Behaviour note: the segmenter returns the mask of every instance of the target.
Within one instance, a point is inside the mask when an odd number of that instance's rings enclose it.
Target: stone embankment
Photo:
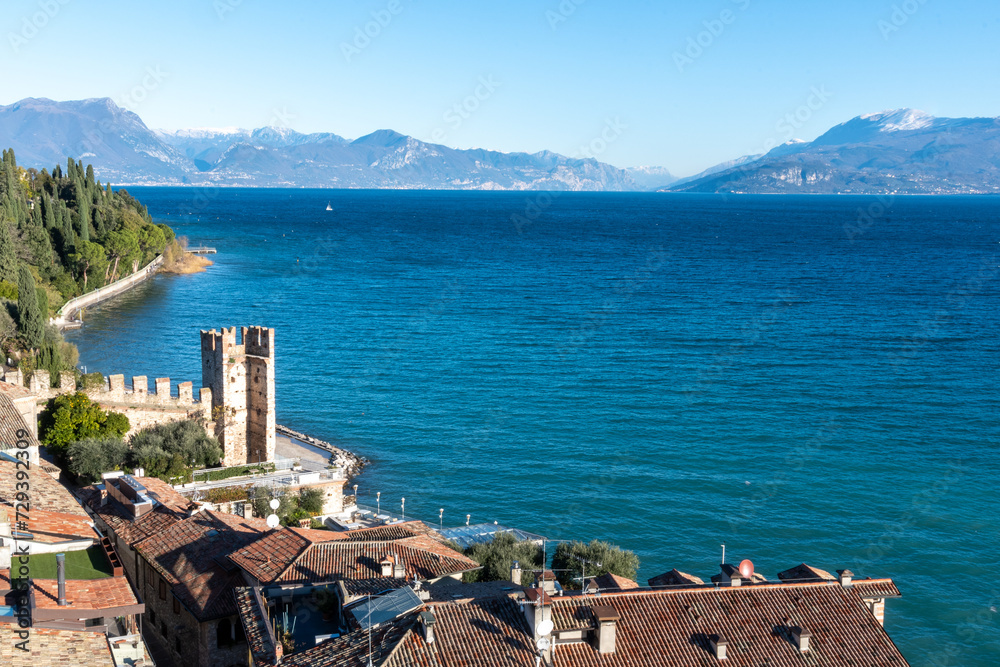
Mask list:
[[[276,425],[276,433],[300,441],[311,446],[330,452],[333,457],[335,465],[343,469],[348,479],[354,477],[360,473],[364,466],[368,464],[369,460],[346,450],[336,447],[330,443],[314,438],[281,425]]]
[[[145,267],[126,277],[99,289],[70,300],[60,309],[55,318],[51,318],[51,323],[62,329],[81,326],[82,321],[74,315],[86,307],[93,305],[129,290],[136,285],[152,277],[160,268],[164,261],[164,256],[160,255]]]

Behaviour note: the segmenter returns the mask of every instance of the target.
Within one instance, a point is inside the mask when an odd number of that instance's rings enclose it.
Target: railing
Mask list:
[[[147,265],[134,273],[111,284],[67,301],[59,310],[52,322],[56,324],[64,323],[72,320],[72,315],[86,306],[92,305],[116,295],[149,278],[156,273],[164,261],[163,255],[159,255]]]

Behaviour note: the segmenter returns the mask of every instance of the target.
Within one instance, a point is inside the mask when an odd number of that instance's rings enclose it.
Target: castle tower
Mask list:
[[[216,435],[224,451],[224,464],[231,465],[273,460],[275,455],[275,415],[274,330],[261,327],[243,327],[241,331],[242,344],[236,344],[236,328],[201,332],[203,385],[212,389],[212,413],[216,423]]]

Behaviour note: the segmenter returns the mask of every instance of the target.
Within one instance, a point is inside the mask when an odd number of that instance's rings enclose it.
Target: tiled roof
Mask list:
[[[25,423],[24,419],[12,401],[13,396],[7,391],[0,391],[0,451],[4,450],[17,449],[17,440],[25,440],[29,446],[39,446],[38,441]],[[15,390],[20,388],[0,381],[0,385],[7,385]]]
[[[0,394],[7,396],[12,400],[16,400],[28,398],[37,398],[28,389],[22,386],[4,381],[0,381]]]
[[[66,597],[72,609],[99,610],[130,606],[139,604],[126,577],[107,577],[93,580],[76,580],[70,579],[66,581]],[[35,606],[41,609],[60,609],[58,602],[58,580],[34,579],[32,583],[35,590]]]
[[[191,500],[177,491],[169,484],[157,478],[149,477],[140,477],[135,479],[146,488],[147,495],[168,509],[178,512],[183,513],[187,512],[194,504]]]
[[[153,535],[161,533],[185,517],[186,515],[175,513],[164,506],[160,506],[136,519],[116,501],[110,497],[102,507],[100,493],[96,487],[92,486],[77,491],[83,503],[109,527],[118,538],[131,546]]]
[[[835,581],[836,577],[828,572],[821,569],[812,567],[804,563],[779,573],[777,576],[782,581],[791,583],[797,582]]]
[[[593,582],[600,591],[631,590],[640,588],[639,584],[632,580],[610,573],[606,573],[588,581],[588,585]]]
[[[382,577],[381,560],[388,556],[398,555],[404,565],[407,580],[417,579],[426,580],[479,568],[478,563],[428,537],[418,536],[395,541],[361,542],[339,540],[309,545],[276,580],[285,583],[319,583],[341,579],[376,579]]]
[[[873,579],[865,580],[854,580],[853,585],[863,599],[872,598],[896,598],[901,597],[900,592],[892,580],[884,579],[875,580]]]
[[[437,536],[436,532],[429,528],[422,521],[410,521],[390,525],[370,527],[343,532],[331,532],[335,539],[354,541],[374,541],[397,540],[420,535]]]
[[[249,646],[255,667],[268,667],[276,663],[276,651],[274,639],[269,632],[269,622],[265,612],[261,607],[252,588],[240,587],[234,591],[236,604]]]
[[[38,466],[32,465],[29,471],[30,495],[31,509],[37,508],[45,510],[84,517],[88,516],[84,509],[72,494],[55,479],[42,471]],[[0,460],[0,504],[14,505],[16,495],[18,491],[17,484],[24,481],[17,479],[18,466],[14,461]]]
[[[29,515],[28,528],[35,542],[51,544],[69,541],[82,540],[96,540],[98,536],[93,528],[89,517],[63,513],[32,507]]]
[[[434,643],[428,644],[424,639],[420,630],[415,629],[406,634],[396,651],[384,663],[385,667],[435,666],[452,667],[488,667],[513,666],[534,667],[536,654],[535,644],[519,605],[510,598],[495,598],[462,604],[441,604],[434,607]],[[562,647],[556,650],[557,659]]]
[[[177,522],[165,530],[137,543],[135,547],[171,585],[174,593],[195,617],[203,621],[234,614],[237,610],[231,588],[243,584],[242,576],[226,556],[271,531],[263,520],[209,511],[205,511]]]
[[[600,605],[612,607],[621,617],[616,630],[616,653],[602,656],[588,643],[571,643],[557,646],[554,665],[578,666],[639,667],[668,664],[685,665],[713,664],[709,638],[719,633],[729,641],[726,664],[730,667],[756,667],[765,663],[771,667],[802,666],[804,657],[789,639],[791,629],[798,626],[812,632],[809,664],[831,666],[902,667],[907,664],[874,616],[867,609],[858,586],[844,588],[836,583],[764,584],[745,587],[702,588],[608,594],[598,597]],[[591,627],[588,623],[595,597],[554,598],[552,613],[557,629]],[[884,581],[869,585],[870,590],[892,583]]]
[[[244,569],[249,575],[262,582],[270,582],[276,579],[312,544],[311,540],[292,529],[279,529],[229,554],[229,558],[236,564]]]
[[[22,641],[15,633],[18,629],[16,625],[0,623],[0,663],[6,667],[46,667],[60,665],[71,665],[75,667],[114,667],[115,663],[106,636],[100,633],[31,628],[30,639],[27,645],[31,652],[25,652],[15,648],[15,643]]]
[[[649,586],[654,588],[665,587],[690,586],[695,586],[704,585],[704,581],[699,577],[674,569],[666,573],[659,575],[648,580]]]
[[[326,641],[308,650],[282,658],[281,667],[360,667],[366,665],[370,656],[373,665],[380,666],[391,664],[386,661],[397,648],[403,638],[408,635],[415,624],[415,617],[411,615],[394,623],[384,625],[371,630],[371,650],[369,654],[369,633],[364,630],[358,630],[340,637]],[[424,663],[391,663],[413,665]]]

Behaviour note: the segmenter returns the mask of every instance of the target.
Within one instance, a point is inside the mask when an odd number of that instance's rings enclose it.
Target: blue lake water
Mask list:
[[[674,567],[706,578],[716,573],[723,541],[732,563],[749,557],[766,576],[800,563],[895,579],[904,597],[887,603],[887,629],[913,665],[985,666],[1000,663],[1000,561],[998,379],[1000,353],[1000,198],[736,197],[630,194],[467,193],[132,188],[155,216],[195,243],[218,247],[213,268],[193,276],[162,276],[86,315],[85,328],[69,334],[89,371],[200,381],[199,329],[258,324],[276,328],[278,421],[363,454],[374,461],[358,480],[360,501],[396,509],[405,495],[406,514],[451,525],[494,520],[554,538],[607,539],[639,553],[641,581]]]

